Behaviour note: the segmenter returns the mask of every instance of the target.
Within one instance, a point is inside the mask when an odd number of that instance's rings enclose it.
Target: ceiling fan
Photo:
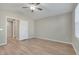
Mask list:
[[[43,9],[38,7],[39,4],[40,6],[40,3],[29,3],[28,2],[29,6],[25,6],[21,8],[28,8],[33,12],[35,11],[33,10],[37,10],[36,9],[40,11],[44,10]]]

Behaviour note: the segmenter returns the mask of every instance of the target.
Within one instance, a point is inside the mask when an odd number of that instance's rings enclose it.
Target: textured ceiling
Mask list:
[[[31,10],[27,8],[28,9],[24,9],[21,7],[26,6],[28,6],[27,2],[26,4],[24,3],[25,4],[21,3],[5,3],[7,4],[3,3],[5,4],[1,3],[0,6],[0,11],[2,8],[2,10],[15,11],[23,14],[26,15],[27,18],[30,19],[37,19],[46,17],[51,16],[53,16],[65,13],[70,12],[73,10],[73,5],[75,4],[69,3],[41,3],[38,7],[42,8],[44,10],[40,11],[36,10],[33,12],[31,12]]]

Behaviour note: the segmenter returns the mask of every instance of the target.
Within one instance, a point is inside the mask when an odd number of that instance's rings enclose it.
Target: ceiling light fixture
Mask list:
[[[35,10],[36,8],[37,7],[33,5],[31,6],[30,7],[31,10]]]

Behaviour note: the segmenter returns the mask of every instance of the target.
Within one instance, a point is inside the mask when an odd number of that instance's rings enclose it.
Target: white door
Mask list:
[[[24,20],[20,20],[19,27],[19,36],[20,40],[28,39],[28,22]]]

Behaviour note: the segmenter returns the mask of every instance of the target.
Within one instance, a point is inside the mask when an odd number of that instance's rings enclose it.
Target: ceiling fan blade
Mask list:
[[[42,10],[44,9],[41,8],[36,8],[41,11]]]
[[[30,8],[28,7],[21,7],[24,8]]]
[[[36,5],[39,5],[41,3],[36,3]]]
[[[41,3],[30,3],[28,4],[35,5],[39,5]]]

